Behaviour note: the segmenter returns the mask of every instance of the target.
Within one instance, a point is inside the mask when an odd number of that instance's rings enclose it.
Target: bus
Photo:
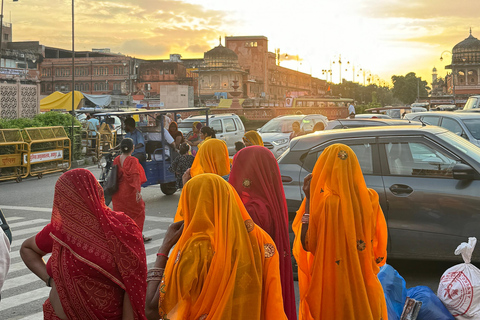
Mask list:
[[[354,99],[349,98],[319,97],[298,97],[293,99],[292,104],[292,108],[296,108],[301,109],[311,108],[310,110],[316,109],[316,112],[325,116],[330,120],[338,119],[347,118],[349,114],[348,111],[348,105],[354,103]]]

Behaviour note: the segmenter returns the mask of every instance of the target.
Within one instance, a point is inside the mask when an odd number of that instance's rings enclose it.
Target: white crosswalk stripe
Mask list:
[[[10,212],[17,210],[22,210],[43,212],[41,218],[29,220],[21,216],[7,217],[13,236],[13,242],[11,248],[11,263],[9,273],[2,289],[0,305],[0,318],[5,319],[39,320],[43,318],[42,305],[47,298],[50,291],[41,280],[27,268],[21,259],[19,250],[24,240],[38,233],[50,220],[45,218],[45,212],[51,212],[51,208],[21,207],[12,207],[2,206],[3,209],[10,209]],[[169,225],[173,222],[173,218],[150,216],[146,216],[145,229],[143,233],[145,237],[152,237],[153,239],[145,244],[145,249],[147,253],[147,263],[150,268],[156,258],[157,249],[161,246],[165,234]],[[50,254],[44,257],[44,261],[48,261]]]

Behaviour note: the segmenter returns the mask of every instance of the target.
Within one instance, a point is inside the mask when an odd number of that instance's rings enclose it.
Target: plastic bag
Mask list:
[[[378,274],[378,278],[382,285],[384,292],[387,306],[388,316],[388,320],[399,320],[403,310],[407,295],[406,283],[402,276],[390,265],[387,264],[380,268],[380,272]]]
[[[438,290],[437,295],[452,315],[457,319],[475,319],[480,319],[480,270],[470,263],[472,254],[474,250],[477,240],[475,237],[470,237],[467,243],[463,243],[456,248],[455,255],[461,254],[465,263],[454,266],[447,270],[441,278]]]
[[[425,286],[419,286],[408,289],[408,297],[423,302],[418,315],[417,320],[453,320],[455,319],[440,300],[430,288]]]

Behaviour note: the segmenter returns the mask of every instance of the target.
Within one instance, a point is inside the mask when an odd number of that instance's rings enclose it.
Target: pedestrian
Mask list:
[[[300,124],[298,121],[296,121],[292,123],[292,130],[293,130],[290,135],[289,138],[291,140],[296,137],[300,136],[304,134],[301,129]]]
[[[191,168],[186,171],[182,178],[184,184],[192,177],[205,173],[213,173],[222,176],[227,182],[230,171],[230,160],[226,143],[222,140],[216,139],[209,139],[202,145],[197,154]]]
[[[140,229],[132,219],[120,212],[113,211],[105,205],[103,190],[92,173],[84,169],[75,169],[66,172],[58,180],[55,187],[51,222],[36,235],[24,241],[20,250],[20,254],[26,266],[51,288],[49,297],[43,305],[44,319],[68,319],[73,320],[96,319],[145,319],[146,265],[146,256]],[[46,264],[42,258],[48,253],[53,253]]]
[[[297,320],[292,267],[292,260],[289,235],[288,211],[279,168],[276,160],[271,151],[261,146],[251,146],[242,150],[235,155],[229,181],[231,185],[235,188],[253,221],[261,228],[268,233],[273,240],[279,253],[280,275],[285,312],[289,320]]]
[[[169,166],[169,171],[175,174],[176,180],[176,185],[177,189],[181,189],[183,186],[182,178],[184,174],[192,165],[194,161],[195,157],[189,154],[190,147],[187,143],[183,143],[180,147],[179,152],[180,156],[176,158],[172,161],[170,168]]]
[[[210,127],[206,126],[203,126],[200,131],[200,137],[202,141],[198,144],[198,148],[200,148],[203,143],[208,140],[214,138],[216,138],[216,134],[215,130]]]
[[[242,139],[246,147],[254,145],[263,146],[264,146],[263,140],[262,139],[260,135],[257,131],[251,130],[251,131],[246,132]]]
[[[352,102],[350,103],[349,104],[348,109],[349,117],[351,118],[355,118],[356,110],[355,112],[355,107]]]
[[[192,147],[191,150],[193,155],[195,156],[198,150],[198,146],[202,141],[200,135],[200,131],[202,127],[202,124],[197,121],[192,124],[192,131],[187,134],[186,138],[186,142]]]
[[[146,312],[148,319],[202,319],[228,320],[239,319],[262,320],[287,320],[283,308],[278,262],[279,256],[272,239],[260,228],[251,219],[233,187],[216,174],[202,174],[193,178],[185,185],[180,197],[176,222],[170,226],[158,252],[154,267],[148,271],[148,278]]]
[[[91,141],[91,147],[94,151],[95,154],[96,152],[96,144],[97,132],[100,128],[100,124],[99,120],[89,114],[87,114],[87,127],[89,140]]]
[[[178,126],[177,122],[174,121],[170,123],[170,125],[168,131],[170,135],[174,140],[175,149],[179,149],[181,144],[184,143],[185,140],[183,135],[181,131],[178,130]]]
[[[239,141],[235,142],[235,148],[236,152],[238,152],[242,149],[246,147],[243,141]]]
[[[320,121],[316,123],[313,128],[313,132],[321,131],[325,130],[325,124],[321,121]]]
[[[134,146],[135,147],[132,156],[136,158],[141,162],[145,162],[146,160],[145,145],[145,141],[142,132],[137,129],[135,121],[133,118],[128,118],[124,120],[124,125],[126,133],[125,138],[129,138],[133,140]]]
[[[299,320],[309,319],[322,320],[333,319],[352,320],[356,319],[369,320],[387,319],[387,309],[382,287],[377,277],[380,267],[385,264],[387,255],[387,227],[385,218],[379,204],[379,196],[374,190],[367,188],[359,163],[355,154],[347,145],[335,144],[326,148],[321,154],[316,163],[312,173],[305,178],[304,187],[305,198],[292,225],[295,236],[293,252],[297,262],[300,294]]]
[[[145,216],[145,204],[141,195],[141,185],[147,181],[145,173],[137,158],[133,157],[132,154],[134,151],[134,144],[132,139],[128,138],[124,138],[120,145],[121,154],[114,159],[113,165],[117,165],[117,178],[118,190],[112,197],[112,203],[114,211],[123,212],[135,221],[140,230],[143,231]],[[148,242],[152,238],[143,236],[144,242]]]

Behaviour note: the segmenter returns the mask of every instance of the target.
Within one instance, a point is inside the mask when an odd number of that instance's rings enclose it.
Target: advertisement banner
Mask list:
[[[50,161],[59,160],[63,159],[63,150],[53,150],[49,151],[32,153],[30,155],[30,164],[41,162],[45,162]],[[24,163],[27,163],[27,154],[24,154]]]

